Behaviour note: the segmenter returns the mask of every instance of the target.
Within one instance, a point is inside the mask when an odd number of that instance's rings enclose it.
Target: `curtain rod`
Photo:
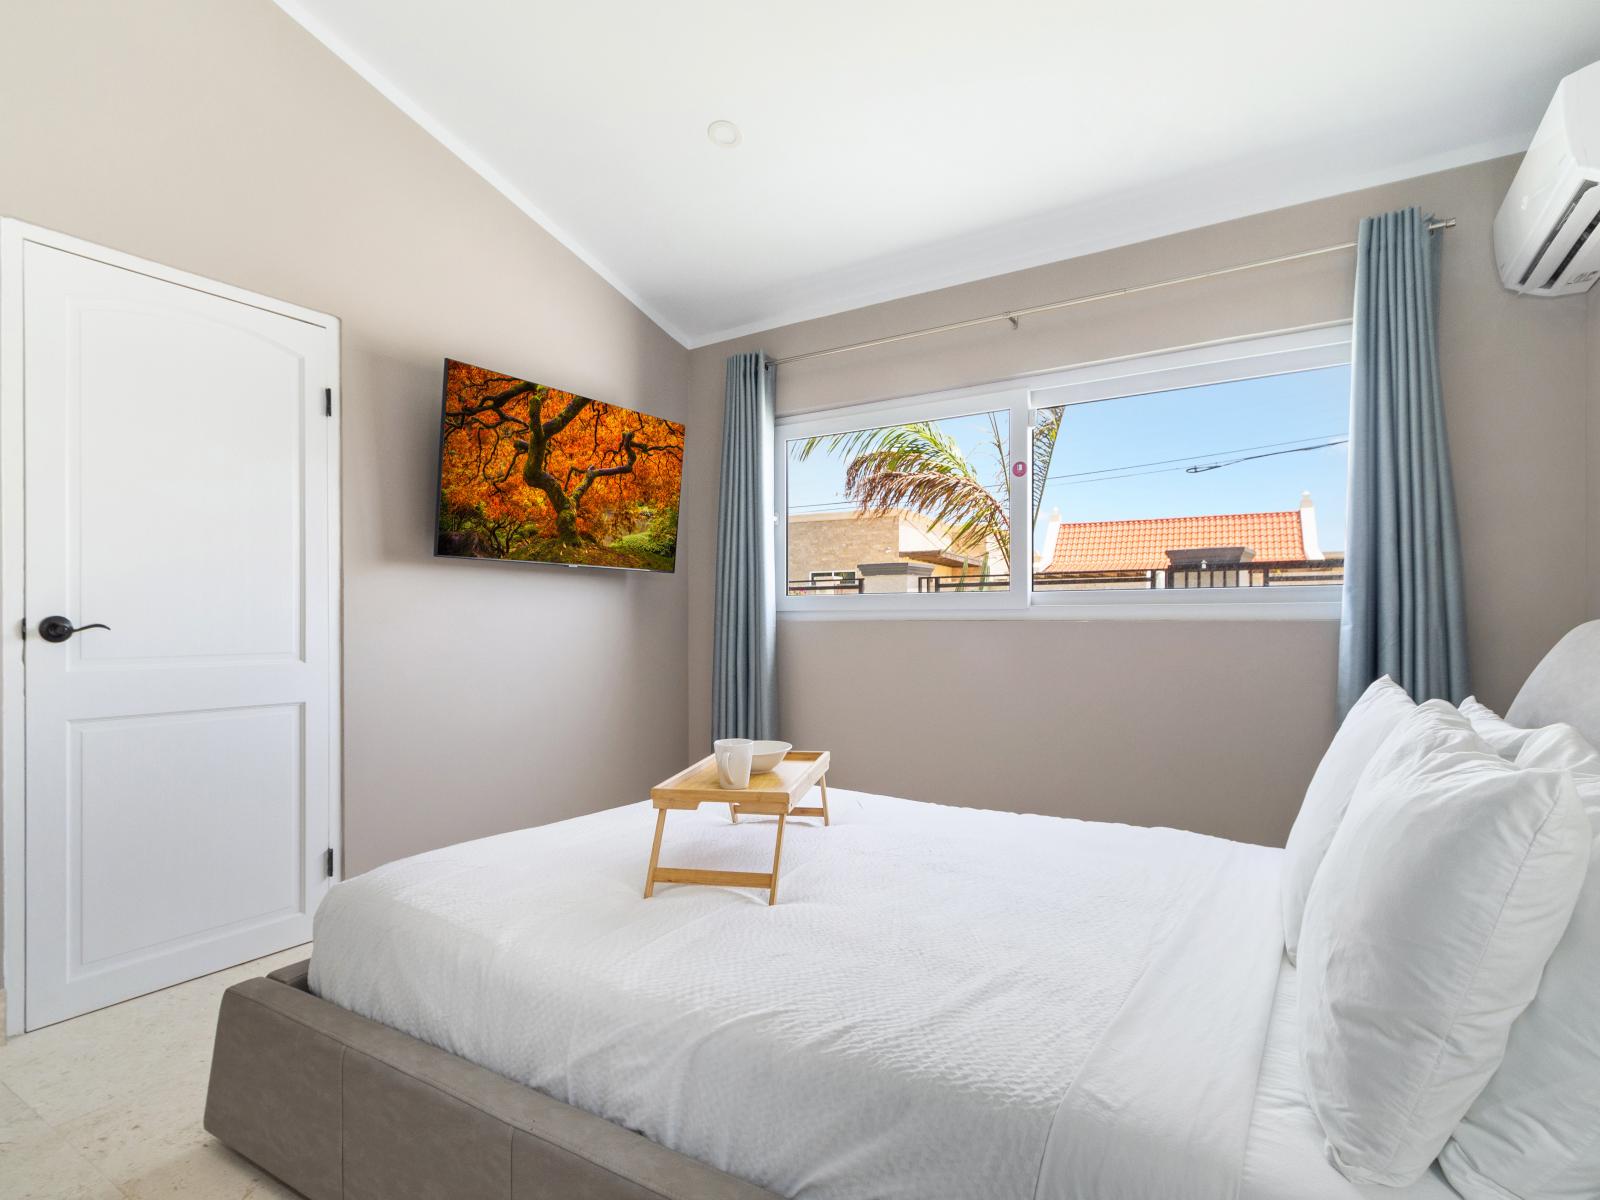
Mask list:
[[[998,313],[853,343],[772,359],[770,365],[781,366],[812,359],[853,352],[1003,321],[1010,322],[1016,329],[1021,318],[1105,300],[1297,261],[1353,249],[1357,246],[1356,240],[1203,272],[1005,311]],[[1455,217],[1432,221],[1428,227],[1431,233],[1456,227]]]

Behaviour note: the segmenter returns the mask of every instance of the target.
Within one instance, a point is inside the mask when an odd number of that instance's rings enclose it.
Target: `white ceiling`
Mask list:
[[[1284,0],[554,0],[277,0],[289,13],[677,337],[693,345],[1523,149],[1560,76],[1600,57],[1600,5],[1591,0],[1356,0],[1314,5]],[[735,121],[744,141],[732,151],[711,145],[704,130],[716,118]]]

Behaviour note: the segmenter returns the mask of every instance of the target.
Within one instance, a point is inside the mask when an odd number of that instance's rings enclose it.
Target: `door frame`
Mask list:
[[[6,1035],[19,1034],[25,1029],[26,913],[26,817],[24,636],[24,514],[25,494],[22,260],[25,245],[35,243],[320,327],[331,340],[333,414],[328,425],[328,611],[330,656],[328,711],[328,831],[333,853],[333,883],[341,879],[343,855],[342,788],[342,623],[341,478],[342,364],[340,360],[340,320],[336,317],[169,267],[12,218],[0,217],[0,876],[3,911],[3,954],[0,958],[0,996],[4,997]]]

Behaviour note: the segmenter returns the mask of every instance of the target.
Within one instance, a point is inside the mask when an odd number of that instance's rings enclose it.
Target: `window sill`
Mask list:
[[[783,621],[911,621],[934,620],[976,621],[1055,620],[1080,621],[1138,621],[1153,620],[1193,622],[1338,621],[1342,612],[1338,588],[1318,588],[1320,595],[1291,599],[1253,595],[1248,597],[1226,596],[1217,594],[1177,596],[1168,593],[1157,598],[1138,592],[1099,595],[1055,596],[1026,605],[982,606],[917,604],[857,606],[850,597],[831,598],[805,607],[780,607],[777,616]],[[838,601],[838,607],[820,607]]]

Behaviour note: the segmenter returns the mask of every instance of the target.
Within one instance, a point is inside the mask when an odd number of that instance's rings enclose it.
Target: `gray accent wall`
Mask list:
[[[0,212],[339,316],[343,324],[343,437],[345,872],[354,874],[401,855],[630,801],[680,765],[686,739],[685,570],[672,577],[431,558],[442,359],[448,355],[684,421],[688,352],[268,0],[143,0],[131,3],[9,3],[0,30]],[[714,451],[721,431],[688,425],[689,445]]]
[[[807,622],[779,617],[780,737],[834,752],[834,784],[949,803],[1176,826],[1280,845],[1334,724],[1337,622],[984,620],[903,622]],[[757,346],[777,356],[1352,240],[1360,217],[1413,205],[1460,222],[1443,244],[1440,351],[1466,566],[1470,664],[1479,696],[1503,707],[1543,652],[1590,610],[1588,475],[1600,462],[1586,447],[1589,389],[1592,300],[1519,298],[1501,289],[1493,265],[1489,226],[1518,161],[1510,157],[799,324],[693,351],[690,425],[705,430],[717,424],[723,356]],[[1023,320],[1021,330],[990,326],[779,369],[778,415],[981,383],[1083,362],[1350,318],[1355,257],[1349,252]],[[685,514],[690,570],[690,751],[706,744],[710,615],[706,554],[710,439],[690,448],[693,490]]]

